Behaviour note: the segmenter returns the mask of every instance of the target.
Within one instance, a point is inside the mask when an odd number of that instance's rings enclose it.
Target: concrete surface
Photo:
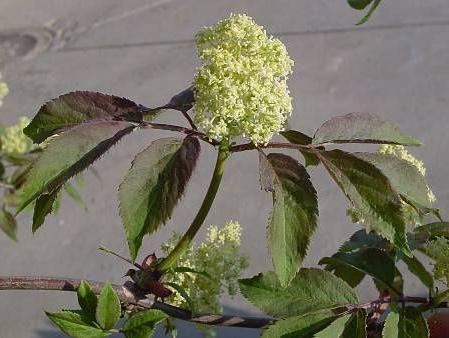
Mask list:
[[[445,214],[449,198],[448,164],[449,124],[449,3],[445,0],[406,0],[384,1],[369,24],[359,28],[353,25],[361,16],[342,1],[254,0],[241,1],[173,0],[98,0],[88,1],[52,0],[1,0],[0,5],[0,69],[12,91],[1,110],[1,122],[13,123],[22,115],[31,116],[44,101],[74,89],[94,90],[128,97],[147,106],[158,105],[190,83],[196,63],[192,37],[200,27],[212,24],[234,12],[246,12],[284,40],[296,65],[290,84],[296,109],[290,125],[309,134],[331,116],[357,111],[377,112],[387,119],[400,123],[403,131],[421,139],[426,146],[414,152],[427,163],[428,176]],[[47,224],[33,237],[29,229],[29,216],[21,216],[19,245],[0,235],[0,275],[61,275],[118,282],[127,267],[113,258],[100,255],[96,249],[99,243],[128,254],[116,207],[116,188],[126,172],[133,157],[150,140],[165,134],[142,132],[125,139],[95,166],[103,178],[102,184],[89,175],[84,195],[89,204],[88,214],[66,197],[59,213],[48,218]],[[221,224],[230,218],[239,220],[244,227],[243,249],[253,264],[246,275],[271,268],[265,245],[265,225],[271,197],[259,190],[257,154],[253,153],[234,155],[228,166],[223,185],[207,223]],[[75,300],[72,294],[2,292],[0,296],[0,337],[61,337],[44,318],[43,309],[50,311],[72,306]],[[345,218],[346,202],[321,168],[312,168],[311,175],[318,191],[320,204],[320,226],[313,240],[306,265],[315,265],[320,257],[332,254],[357,227]],[[189,186],[187,195],[166,227],[144,242],[144,250],[151,252],[174,230],[183,231],[196,211],[212,169],[213,152],[205,144],[198,168]],[[258,313],[238,296],[235,300],[224,298],[224,304],[238,308],[242,313]],[[224,337],[256,336],[256,332],[231,329],[220,334]],[[376,297],[369,283],[365,283],[361,289],[362,298]],[[410,276],[407,288],[416,295],[424,292]],[[179,337],[194,337],[194,329],[190,327]],[[174,113],[164,121],[182,122]]]

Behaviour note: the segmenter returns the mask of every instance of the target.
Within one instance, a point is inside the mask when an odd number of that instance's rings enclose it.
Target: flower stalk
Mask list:
[[[221,182],[226,162],[230,154],[229,150],[229,146],[222,143],[219,147],[216,163],[212,178],[208,189],[204,199],[198,212],[190,226],[183,236],[179,241],[175,247],[166,258],[165,258],[156,266],[156,270],[162,274],[172,267],[179,258],[189,247],[193,239],[203,224],[205,219],[209,212],[215,198]]]

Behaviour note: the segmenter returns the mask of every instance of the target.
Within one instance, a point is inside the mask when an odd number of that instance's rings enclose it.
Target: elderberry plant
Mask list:
[[[20,190],[19,212],[34,202],[33,230],[38,228],[51,211],[63,186],[73,177],[89,167],[122,138],[139,129],[159,129],[182,133],[183,137],[169,137],[155,140],[137,155],[119,188],[120,213],[131,259],[123,258],[135,266],[126,273],[129,279],[124,286],[72,280],[39,280],[39,287],[77,291],[80,309],[46,314],[62,331],[73,337],[105,337],[117,331],[129,338],[150,337],[158,324],[162,323],[173,336],[175,331],[171,318],[178,318],[202,324],[263,328],[262,338],[291,337],[430,337],[425,318],[427,312],[447,305],[449,291],[440,288],[439,279],[448,279],[449,223],[443,221],[435,205],[435,196],[426,180],[423,163],[411,155],[405,147],[422,145],[418,140],[405,134],[396,126],[371,113],[352,113],[332,118],[321,125],[312,136],[284,127],[293,107],[287,83],[293,64],[284,45],[246,15],[237,14],[199,32],[196,37],[197,52],[201,63],[189,88],[173,97],[167,104],[150,108],[123,98],[94,92],[78,91],[63,95],[44,105],[23,131],[36,144],[46,143],[33,163]],[[224,231],[212,226],[205,242],[195,247],[193,242],[212,206],[229,158],[236,152],[259,151],[261,189],[272,195],[273,207],[268,219],[267,240],[274,270],[236,281],[247,262],[238,252],[241,231],[235,222],[228,223]],[[361,228],[346,241],[334,255],[322,258],[317,268],[301,268],[318,221],[318,196],[307,171],[322,167],[342,192],[348,206],[348,216]],[[192,223],[183,234],[176,235],[162,247],[163,257],[155,253],[147,256],[140,264],[136,262],[144,237],[158,231],[166,223],[185,191],[201,152],[201,142],[214,147],[217,153],[216,163],[207,192]],[[269,316],[261,319],[197,313],[201,311],[219,312],[218,297],[225,287],[232,295],[238,286],[245,298]],[[405,266],[420,280],[429,297],[412,297],[404,294],[405,283],[400,266]],[[366,278],[371,279],[379,292],[379,299],[361,304],[355,289]],[[160,124],[155,120],[168,109],[177,110],[187,119],[188,126]],[[352,143],[380,145],[378,152],[351,152],[339,148]],[[16,279],[0,283],[1,287],[20,288],[35,283]],[[371,12],[381,1],[350,1],[351,5],[360,9],[372,3]],[[434,261],[432,274],[420,260],[420,255],[425,255]],[[283,154],[280,149],[297,149],[299,157]],[[271,137],[282,136],[286,142],[272,142]]]

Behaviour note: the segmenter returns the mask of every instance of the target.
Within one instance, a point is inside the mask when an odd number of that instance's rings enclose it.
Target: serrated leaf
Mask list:
[[[393,283],[396,268],[394,262],[389,255],[385,252],[376,248],[366,248],[351,252],[338,252],[331,257],[326,257],[320,260],[319,264],[326,264],[331,267],[334,265],[345,265],[358,271],[368,275],[378,280],[388,286]]]
[[[47,193],[51,193],[58,189],[72,177],[84,170],[114,145],[124,136],[130,133],[136,127],[129,122],[125,122],[107,121],[109,122],[94,122],[77,126],[73,128],[51,141],[34,164],[28,174],[27,179],[22,188],[21,196],[23,201],[18,211],[19,212],[40,195]]]
[[[329,326],[336,318],[330,314],[310,314],[308,315],[293,317],[278,321],[274,324],[269,326],[267,330],[263,331],[262,338],[294,338],[298,337],[305,338],[312,338],[317,333]]]
[[[49,137],[53,135],[69,129],[88,121],[116,121],[120,120],[137,122],[142,121],[142,107],[127,99],[95,92],[81,91],[78,91],[65,94],[43,105],[31,122],[24,130],[25,135],[29,136],[35,143],[40,143]]]
[[[406,236],[406,229],[401,208],[401,200],[399,196],[393,189],[388,179],[381,171],[371,164],[349,153],[338,150],[330,151],[317,151],[319,158],[331,176],[341,189],[356,210],[363,215],[363,224],[391,242],[403,251],[406,255],[411,256],[411,252],[408,246]]]
[[[151,145],[136,156],[128,173],[120,185],[119,191],[120,213],[124,225],[132,260],[136,258],[139,249],[144,235],[155,231],[170,218],[172,212],[178,201],[182,196],[195,166],[200,150],[200,145],[197,139],[193,137],[186,137],[185,139],[167,138],[156,140]]]
[[[285,317],[301,315],[318,311],[335,309],[349,304],[353,304],[357,303],[357,297],[352,288],[342,280],[338,278],[329,272],[318,269],[301,269],[296,276],[286,288],[282,287],[275,273],[271,272],[260,274],[250,279],[243,279],[239,280],[240,289],[243,296],[253,304],[266,313],[272,316],[285,318]]]
[[[424,338],[429,337],[428,329],[426,322],[421,313],[416,308],[412,307],[406,307],[404,311],[396,312],[390,312],[385,322],[382,334],[382,338]]]
[[[410,272],[416,276],[427,288],[432,289],[433,289],[434,285],[434,281],[433,277],[431,273],[427,271],[423,264],[414,256],[410,258],[406,256],[402,256],[401,258],[407,266]]]
[[[298,131],[293,130],[281,131],[280,134],[284,137],[291,143],[296,144],[307,145],[312,144],[312,138],[309,136],[302,133]],[[320,162],[318,157],[313,153],[298,149],[303,156],[305,160],[305,166],[314,166],[319,165]]]
[[[90,323],[86,322],[79,313],[71,311],[63,311],[55,313],[50,313],[46,312],[47,317],[65,333],[71,337],[76,338],[103,338],[108,336],[109,334],[96,327],[90,326]]]
[[[360,310],[353,314],[352,313],[351,319],[346,323],[345,328],[340,338],[366,338],[367,334],[366,329],[366,317],[365,312],[364,310]]]
[[[416,203],[426,208],[431,208],[433,204],[429,201],[428,194],[428,185],[423,175],[419,172],[415,166],[404,160],[392,155],[377,153],[362,153],[358,152],[353,154],[361,159],[370,163],[377,167],[389,180],[392,186],[395,190],[409,201]]]
[[[124,333],[126,338],[146,338],[151,337],[156,325],[160,322],[169,317],[161,311],[157,310],[145,310],[137,313],[128,318],[123,327]]]
[[[273,193],[273,208],[267,230],[269,248],[272,257],[275,270],[282,285],[286,286],[295,275],[306,254],[310,239],[317,227],[318,204],[315,190],[304,167],[292,158],[286,155],[274,153],[267,156],[260,152],[260,168],[262,188]]]
[[[17,224],[16,220],[13,215],[4,208],[0,208],[0,229],[11,239],[15,241],[17,241]]]
[[[79,285],[77,289],[77,294],[78,302],[84,314],[86,314],[91,320],[95,320],[96,310],[98,301],[97,297],[91,289],[89,284],[82,280]]]
[[[335,117],[323,124],[316,132],[312,140],[312,144],[340,143],[366,143],[389,144],[396,144],[418,146],[422,144],[416,139],[406,135],[402,134],[397,126],[391,123],[384,121],[376,115],[371,113],[351,113],[346,115]]]
[[[38,197],[35,204],[33,216],[32,231],[34,234],[38,230],[43,223],[47,215],[51,213],[54,209],[54,205],[59,193],[59,189],[58,189],[48,194],[43,194]]]
[[[108,282],[106,282],[103,287],[99,296],[97,305],[95,318],[100,327],[106,330],[112,329],[115,325],[119,318],[121,313],[120,301],[116,293]]]
[[[368,6],[374,0],[347,0],[348,4],[353,8],[357,10],[362,10]]]
[[[342,316],[336,319],[328,326],[323,330],[315,334],[314,338],[330,338],[341,337],[342,334],[345,329],[345,326],[349,319],[350,320],[351,316],[350,314]]]

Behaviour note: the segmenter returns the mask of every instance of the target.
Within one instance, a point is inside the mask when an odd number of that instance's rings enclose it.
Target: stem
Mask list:
[[[200,208],[192,223],[186,232],[168,256],[159,263],[156,268],[159,272],[163,273],[173,266],[173,265],[186,250],[201,227],[213,203],[221,181],[227,158],[229,157],[229,148],[222,146],[220,146],[213,175],[207,192]]]
[[[283,148],[294,149],[309,150],[322,147],[322,145],[306,145],[287,143],[276,142],[272,142],[264,145],[259,145],[257,146],[252,143],[248,143],[236,145],[232,146],[230,149],[231,152],[240,152],[250,150],[268,148]]]

